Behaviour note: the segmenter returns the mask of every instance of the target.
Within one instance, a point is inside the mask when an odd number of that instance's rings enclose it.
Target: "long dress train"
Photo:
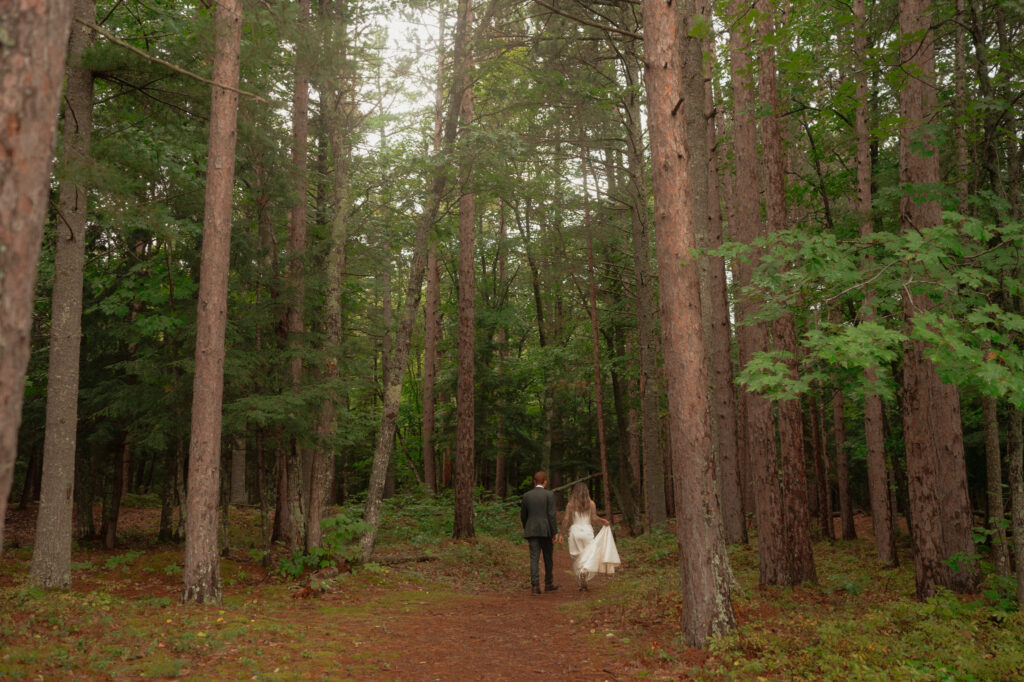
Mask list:
[[[573,560],[573,567],[577,582],[581,588],[585,588],[587,580],[598,573],[613,574],[621,562],[610,526],[604,526],[595,537],[589,513],[574,513],[572,525],[569,530],[567,542],[570,555]]]

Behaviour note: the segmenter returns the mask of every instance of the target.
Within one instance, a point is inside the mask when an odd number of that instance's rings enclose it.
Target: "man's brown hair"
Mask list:
[[[539,471],[534,474],[533,479],[535,485],[545,485],[548,479],[547,474],[543,471]]]

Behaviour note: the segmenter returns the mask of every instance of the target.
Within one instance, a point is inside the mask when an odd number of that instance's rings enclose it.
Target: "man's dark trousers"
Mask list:
[[[543,553],[545,572],[545,582],[548,587],[553,583],[553,541],[551,537],[528,537],[530,553],[530,567],[531,585],[538,588],[540,584],[539,573],[539,560],[542,552]]]

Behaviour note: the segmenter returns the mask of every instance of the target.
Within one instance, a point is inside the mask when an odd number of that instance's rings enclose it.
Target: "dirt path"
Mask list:
[[[286,637],[265,637],[249,644],[265,654],[247,668],[267,678],[349,680],[483,680],[492,681],[545,680],[594,681],[633,679],[630,645],[593,623],[573,622],[572,601],[600,599],[606,577],[593,579],[589,592],[580,592],[575,586],[567,553],[556,547],[556,574],[560,590],[533,596],[528,587],[528,553],[525,544],[516,550],[521,554],[523,571],[514,591],[461,591],[433,586],[399,590],[382,583],[374,594],[327,593],[313,599],[296,599],[282,609],[279,601],[257,617],[264,622],[264,633],[279,626],[292,632]],[[206,679],[205,675],[230,675],[247,670],[239,664],[241,652],[227,648],[181,672],[184,679]],[[294,624],[301,623],[301,637],[295,638]]]
[[[187,680],[241,679],[378,680],[561,680],[595,682],[604,680],[663,679],[637,660],[638,644],[596,622],[578,622],[580,610],[573,604],[601,599],[611,577],[597,576],[586,593],[577,590],[565,545],[555,547],[555,574],[560,590],[535,596],[530,593],[528,545],[516,544],[514,563],[522,569],[511,576],[509,588],[479,589],[477,581],[438,583],[436,575],[421,581],[406,575],[394,582],[386,576],[317,594],[281,584],[263,583],[246,564],[250,577],[228,582],[223,610],[177,605],[180,577],[165,567],[180,563],[179,549],[142,556],[132,568],[105,569],[105,562],[124,550],[77,555],[77,559],[94,567],[79,570],[73,590],[79,595],[117,594],[126,608],[118,628],[102,610],[88,606],[76,616],[67,610],[59,614],[75,627],[53,641],[64,646],[88,640],[87,649],[102,657],[105,650],[113,651],[104,667],[84,659],[65,662],[82,680],[172,676]],[[29,513],[23,512],[9,526],[15,547],[31,541]],[[3,577],[0,583],[12,586],[24,579],[25,565]],[[10,641],[32,651],[31,639]],[[167,673],[157,664],[159,655],[168,659]],[[26,629],[21,638],[38,637],[35,629]],[[43,615],[40,627],[50,628]]]
[[[568,556],[563,548],[556,548],[556,581],[561,585],[559,590],[538,596],[528,590],[528,551],[522,550],[524,574],[523,589],[512,593],[487,592],[470,595],[456,601],[436,603],[407,614],[384,614],[382,627],[388,635],[381,648],[402,653],[391,665],[390,672],[401,679],[574,680],[622,680],[624,663],[617,641],[596,629],[592,634],[590,624],[575,623],[565,606],[574,601],[599,598],[603,577],[594,580],[590,592],[580,592],[575,585]]]

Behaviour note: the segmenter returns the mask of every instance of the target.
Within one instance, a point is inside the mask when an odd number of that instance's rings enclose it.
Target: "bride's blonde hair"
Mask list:
[[[583,482],[577,482],[572,490],[566,509],[567,514],[580,513],[589,513],[590,509],[591,501],[587,485]]]

